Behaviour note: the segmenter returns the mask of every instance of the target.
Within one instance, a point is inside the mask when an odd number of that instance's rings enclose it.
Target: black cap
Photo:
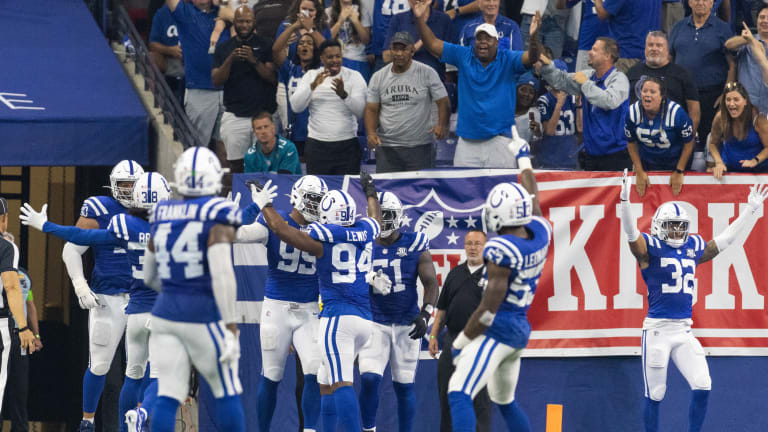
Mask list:
[[[391,44],[399,43],[408,46],[415,44],[412,37],[408,32],[401,31],[396,33],[391,40]]]
[[[0,197],[0,215],[4,215],[8,213],[8,204],[6,199],[2,197]]]

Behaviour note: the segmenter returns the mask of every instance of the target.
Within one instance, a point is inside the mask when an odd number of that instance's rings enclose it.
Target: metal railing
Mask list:
[[[150,59],[149,50],[133,24],[128,13],[122,5],[117,5],[114,10],[114,28],[119,42],[123,41],[126,36],[135,48],[135,73],[142,75],[145,83],[144,90],[149,91],[154,95],[154,107],[161,109],[164,122],[172,127],[174,138],[182,143],[185,149],[194,146],[201,146],[202,144],[196,129],[187,116],[182,106],[166,82],[164,75]]]

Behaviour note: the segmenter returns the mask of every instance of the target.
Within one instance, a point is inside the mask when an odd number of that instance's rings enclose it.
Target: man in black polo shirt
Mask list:
[[[641,82],[645,76],[653,76],[661,78],[664,82],[667,89],[667,97],[684,108],[692,121],[694,132],[698,129],[700,118],[700,107],[698,90],[692,77],[687,69],[671,62],[667,37],[662,31],[652,31],[647,35],[645,45],[645,61],[637,64],[630,68],[627,74],[630,84],[630,105],[639,99]]]
[[[272,40],[254,33],[254,14],[245,4],[236,9],[234,23],[237,35],[225,43],[218,46],[215,51],[211,75],[214,85],[224,85],[223,97],[225,108],[221,121],[220,134],[225,146],[232,173],[243,172],[244,164],[244,156],[251,143],[252,130],[251,118],[260,112],[265,111],[272,113],[276,110],[276,74],[272,59]]]
[[[14,321],[10,319],[11,315],[18,325],[19,337],[22,349],[27,349],[30,354],[35,351],[35,337],[33,332],[27,325],[27,321],[24,313],[23,302],[18,271],[19,257],[18,248],[0,235],[0,288],[2,292],[0,299],[0,340],[2,344],[0,358],[0,411],[2,411],[2,402],[5,388],[7,383],[11,345],[11,332],[14,327]],[[0,196],[0,233],[6,232],[8,223],[8,205],[6,200]]]
[[[443,326],[447,326],[447,331],[443,337],[443,350],[438,360],[438,387],[441,410],[440,432],[452,432],[452,426],[448,396],[448,384],[454,369],[451,347],[455,338],[463,329],[470,317],[481,301],[483,289],[480,283],[483,275],[484,267],[483,249],[487,236],[481,231],[473,230],[464,237],[467,260],[452,269],[445,279],[437,304],[437,311],[430,336],[429,351],[434,358],[438,352],[438,336]],[[490,431],[491,401],[485,387],[474,400],[474,407],[477,420],[477,432]]]

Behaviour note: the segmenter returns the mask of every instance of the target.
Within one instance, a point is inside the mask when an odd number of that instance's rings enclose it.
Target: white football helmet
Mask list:
[[[381,237],[387,237],[400,228],[402,221],[403,207],[401,202],[395,194],[391,192],[380,192],[378,197],[381,209],[382,224],[381,229]]]
[[[324,180],[314,175],[305,175],[294,183],[290,195],[290,204],[298,211],[299,211],[307,222],[313,222],[318,220],[319,216],[319,206],[321,201],[328,190],[327,186]]]
[[[344,226],[350,226],[355,223],[356,213],[356,204],[351,195],[346,192],[339,190],[332,190],[325,194],[325,195],[320,203],[319,222],[325,224],[330,224]]]
[[[497,232],[503,227],[510,227],[526,225],[531,221],[533,208],[532,203],[532,197],[525,188],[516,183],[500,183],[493,188],[489,194],[483,209],[483,216],[487,229],[493,232]]]
[[[682,206],[674,202],[666,202],[659,207],[652,218],[651,225],[651,234],[671,247],[678,248],[684,245],[688,239],[690,223],[690,219],[687,213]]]
[[[109,176],[112,195],[119,203],[125,207],[131,207],[133,202],[132,199],[132,192],[135,181],[144,173],[143,168],[136,162],[132,160],[123,160],[114,166]]]
[[[171,194],[170,188],[165,178],[160,174],[156,172],[148,172],[143,174],[134,184],[132,195],[133,199],[132,208],[151,210],[156,203],[169,199]]]
[[[221,181],[223,173],[218,157],[210,150],[204,147],[191,147],[182,154],[177,161],[175,167],[175,186],[180,195],[191,197],[196,197],[217,195],[223,186]]]

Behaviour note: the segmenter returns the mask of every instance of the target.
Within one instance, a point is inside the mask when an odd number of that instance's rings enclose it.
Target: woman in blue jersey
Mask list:
[[[657,77],[648,76],[641,82],[639,100],[630,106],[625,122],[625,133],[628,151],[633,163],[637,181],[636,186],[639,195],[643,196],[646,188],[650,183],[646,171],[672,171],[669,182],[675,197],[681,192],[684,171],[687,167],[694,147],[694,136],[692,122],[685,110],[675,102],[667,98],[665,82]]]
[[[342,43],[343,66],[360,72],[367,83],[371,76],[371,71],[366,55],[366,46],[370,40],[370,34],[372,23],[371,10],[361,7],[360,0],[333,0],[332,6],[328,13],[331,26],[331,37],[339,39]]]
[[[768,172],[768,117],[758,112],[757,108],[752,105],[746,90],[740,82],[728,82],[723,93],[723,102],[714,118],[709,147],[710,153],[715,163],[712,173],[716,179],[720,180],[725,172]]]
[[[285,86],[285,93],[284,98],[286,106],[286,117],[283,124],[283,135],[295,144],[301,158],[304,153],[304,146],[307,136],[307,127],[309,116],[309,108],[297,113],[292,110],[290,103],[290,97],[295,91],[305,72],[320,66],[318,45],[311,35],[306,33],[299,38],[295,56],[286,57],[289,37],[290,32],[283,32],[273,45],[273,62],[279,67],[278,74],[278,82]]]

